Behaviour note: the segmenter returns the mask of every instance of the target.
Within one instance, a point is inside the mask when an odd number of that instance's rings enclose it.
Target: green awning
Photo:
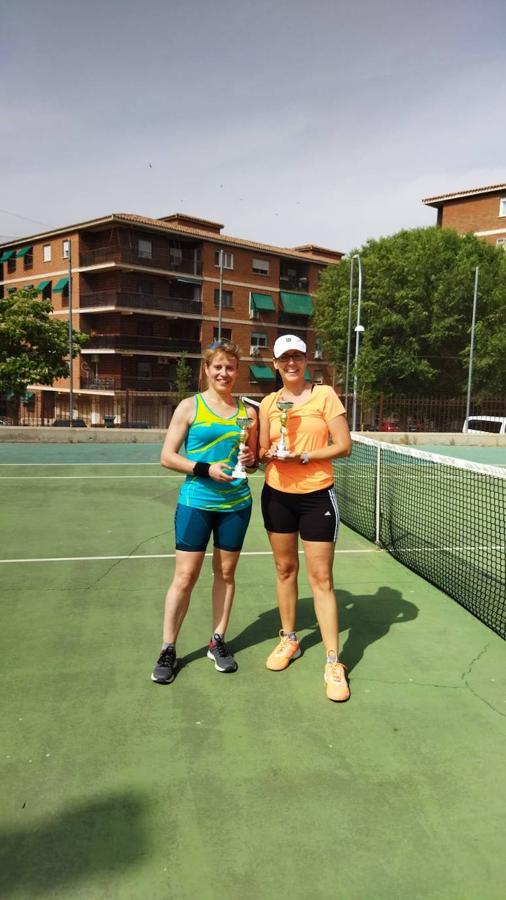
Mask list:
[[[0,258],[0,263],[2,263],[6,262],[13,257],[15,251],[14,249],[10,249],[5,251],[4,252]]]
[[[32,246],[27,246],[17,251],[16,256],[16,258],[20,258],[25,257],[31,250],[32,252]]]
[[[69,278],[68,277],[64,277],[59,280],[53,289],[53,292],[57,293],[58,292],[62,292],[67,286],[69,282]]]
[[[311,381],[311,375],[309,370],[306,366],[304,377],[304,379],[307,381]]]
[[[313,302],[311,296],[306,294],[297,294],[285,292],[280,292],[282,308],[285,313],[307,316],[312,316],[313,312]]]
[[[275,381],[275,372],[268,366],[257,366],[253,365],[249,367],[251,377],[255,381]]]
[[[43,280],[37,285],[36,289],[35,289],[37,293],[42,293],[47,287],[51,282],[50,280]]]
[[[29,403],[34,399],[36,393],[27,391],[20,397],[21,403],[25,405]]]
[[[251,293],[251,302],[253,306],[256,310],[269,311],[275,311],[275,305],[273,300],[272,295],[268,294],[258,293]]]

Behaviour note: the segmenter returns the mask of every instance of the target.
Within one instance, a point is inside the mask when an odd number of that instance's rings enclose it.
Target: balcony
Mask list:
[[[79,264],[83,267],[112,263],[155,268],[170,271],[179,272],[194,276],[200,276],[202,272],[202,264],[200,247],[179,251],[175,254],[170,252],[168,246],[166,252],[162,252],[155,247],[151,255],[139,255],[137,249],[122,247],[115,243],[110,243],[91,250],[81,252]]]
[[[192,300],[183,297],[165,296],[144,293],[122,292],[111,290],[81,294],[79,304],[81,309],[97,307],[104,307],[122,309],[151,309],[166,312],[173,312],[200,317],[202,313],[202,301]]]
[[[308,292],[309,281],[307,276],[280,275],[280,287],[286,290],[301,291]]]
[[[183,352],[201,354],[201,345],[199,340],[186,338],[122,334],[103,334],[101,335],[90,335],[85,350],[112,349],[134,351],[149,351],[154,354],[166,352],[175,353]]]
[[[107,376],[95,375],[91,374],[81,374],[80,385],[81,389],[96,390],[133,391],[175,393],[176,389],[176,384],[173,380],[166,378],[141,378],[134,376],[125,376],[119,375]],[[198,390],[198,382],[194,380],[187,389],[191,392]]]

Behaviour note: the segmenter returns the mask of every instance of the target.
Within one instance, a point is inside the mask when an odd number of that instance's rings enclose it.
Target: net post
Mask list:
[[[376,461],[375,506],[375,542],[378,547],[380,546],[380,535],[381,513],[381,489],[380,491],[381,483],[381,444],[378,443],[376,451]]]

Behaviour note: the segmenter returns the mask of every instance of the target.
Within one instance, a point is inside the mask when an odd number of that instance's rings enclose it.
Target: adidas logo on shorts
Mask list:
[[[327,511],[323,514],[326,516],[331,516],[331,512],[329,511]]]

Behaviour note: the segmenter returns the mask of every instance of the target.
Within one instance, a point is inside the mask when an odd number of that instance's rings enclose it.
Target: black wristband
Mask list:
[[[192,472],[193,474],[199,477],[203,477],[205,478],[210,477],[209,472],[210,466],[211,464],[204,462],[199,461],[195,463]]]

